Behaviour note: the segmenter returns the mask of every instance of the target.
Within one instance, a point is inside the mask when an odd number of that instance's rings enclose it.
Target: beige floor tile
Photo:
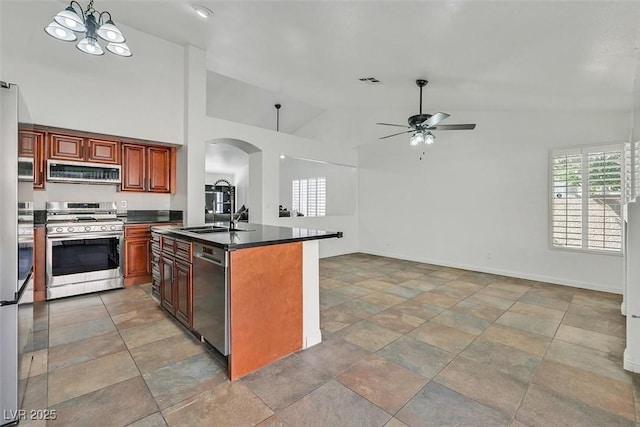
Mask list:
[[[183,333],[175,335],[137,347],[131,349],[130,352],[139,370],[143,374],[188,358],[201,353],[205,352],[204,347],[192,337]]]
[[[624,426],[633,427],[633,422],[627,419],[590,406],[541,386],[533,384],[530,388],[516,416],[516,420],[527,426],[536,427],[559,426],[608,427]]]
[[[56,411],[56,419],[48,422],[48,426],[77,426],[126,425],[148,416],[158,410],[157,406],[145,385],[141,377],[135,377],[87,394],[83,395],[56,405],[52,409]]]
[[[623,338],[592,331],[563,324],[561,324],[554,338],[560,340],[607,353],[619,358],[621,358],[626,347],[626,340]]]
[[[274,413],[266,405],[241,382],[226,382],[212,389],[203,392],[164,410],[162,414],[170,427],[179,426],[231,426],[254,425],[270,417]]]
[[[130,328],[120,331],[120,333],[126,345],[130,349],[159,340],[184,333],[183,329],[177,323],[177,321],[166,318],[166,319],[140,326]]]
[[[443,349],[455,354],[457,354],[474,340],[476,336],[438,323],[428,322],[414,330],[407,335],[424,342]]]
[[[527,388],[523,383],[484,365],[459,356],[440,372],[435,381],[476,401],[499,411],[509,418],[514,416],[526,392]]]
[[[608,354],[595,350],[558,340],[554,340],[549,348],[544,360],[551,360],[588,371],[613,379],[631,384],[632,380],[632,373],[623,369],[622,359],[618,358],[610,358]]]
[[[416,394],[427,382],[426,378],[387,360],[377,355],[373,355],[348,369],[337,377],[338,381],[379,407],[392,414],[396,412]]]
[[[462,297],[454,297],[447,295],[435,292],[435,290],[426,292],[412,299],[413,300],[421,303],[444,308],[448,308],[456,304],[461,301]]]
[[[635,421],[635,413],[632,388],[631,384],[612,379],[584,370],[553,361],[545,358],[534,378],[533,382],[553,390],[558,393],[571,397],[592,406]]]
[[[127,350],[118,332],[115,331],[74,342],[49,348],[48,353],[48,369],[51,371],[61,368],[74,365],[106,356],[110,354],[121,352]]]
[[[559,325],[559,321],[549,319],[545,319],[534,316],[507,311],[495,322],[497,324],[522,330],[528,332],[534,333],[549,337],[553,337]]]
[[[128,352],[124,351],[69,367],[58,369],[49,373],[48,378],[48,405],[55,405],[65,401],[100,389],[134,377],[140,374]]]
[[[359,299],[382,307],[387,308],[394,306],[403,302],[408,299],[396,295],[392,295],[387,293],[378,292],[374,292],[361,297]]]
[[[368,320],[371,322],[379,325],[396,332],[404,334],[409,332],[424,323],[426,321],[421,318],[412,316],[401,311],[395,310],[393,307],[384,311],[378,313],[372,316]]]
[[[370,351],[376,351],[386,345],[402,336],[402,334],[393,331],[366,320],[364,320],[342,330],[337,333],[344,339],[350,342]]]
[[[518,301],[508,310],[511,312],[538,317],[555,321],[561,321],[564,315],[564,311],[560,310],[556,310],[538,305],[525,303]]]
[[[542,357],[546,352],[551,341],[550,337],[524,331],[504,326],[493,324],[477,339],[482,340],[488,340],[528,352]]]

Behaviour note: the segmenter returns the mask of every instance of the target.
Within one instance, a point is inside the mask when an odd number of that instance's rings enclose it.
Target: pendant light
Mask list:
[[[276,131],[279,132],[279,113],[281,106],[281,104],[276,104],[274,105],[277,111],[276,114]]]
[[[116,55],[124,57],[132,56],[131,50],[125,42],[125,37],[113,21],[110,12],[99,12],[94,9],[92,0],[88,4],[87,9],[83,10],[81,5],[74,0],[62,11],[55,15],[52,22],[45,27],[45,32],[52,37],[64,41],[74,41],[78,39],[75,33],[84,33],[84,38],[75,46],[84,53],[99,56],[105,53],[98,39],[108,42],[106,49]]]

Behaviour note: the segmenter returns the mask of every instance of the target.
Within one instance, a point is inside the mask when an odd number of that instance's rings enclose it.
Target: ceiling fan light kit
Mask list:
[[[45,27],[45,32],[55,39],[69,42],[76,41],[78,37],[75,33],[84,33],[84,37],[76,46],[81,52],[96,56],[104,55],[104,51],[98,42],[99,38],[107,42],[106,49],[117,56],[128,57],[132,56],[131,50],[125,42],[125,37],[113,21],[110,13],[106,11],[102,12],[96,11],[93,6],[93,0],[91,0],[85,11],[78,2],[72,0],[67,8],[55,15],[52,22]]]
[[[410,140],[410,145],[415,146],[423,144],[433,144],[435,140],[435,135],[430,131],[435,130],[471,130],[475,128],[476,124],[467,124],[437,125],[442,121],[449,117],[448,113],[439,112],[432,115],[422,113],[422,88],[427,85],[429,81],[422,79],[417,79],[416,84],[420,89],[419,114],[408,117],[408,126],[404,125],[387,123],[375,123],[379,125],[399,127],[409,129],[402,132],[396,133],[378,138],[381,139],[386,139],[391,137],[408,133],[412,133]]]

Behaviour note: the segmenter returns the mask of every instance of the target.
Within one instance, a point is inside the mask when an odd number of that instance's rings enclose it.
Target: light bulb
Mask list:
[[[435,139],[434,135],[429,132],[426,136],[424,140],[425,140],[426,144],[433,144]]]
[[[415,146],[416,146],[424,142],[424,135],[422,131],[416,131],[412,136],[410,140],[410,145]]]

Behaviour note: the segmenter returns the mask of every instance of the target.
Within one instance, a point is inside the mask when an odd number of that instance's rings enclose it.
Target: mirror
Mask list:
[[[337,216],[351,215],[355,213],[356,205],[356,167],[285,156],[281,156],[280,164],[279,197],[279,217],[304,217]]]

